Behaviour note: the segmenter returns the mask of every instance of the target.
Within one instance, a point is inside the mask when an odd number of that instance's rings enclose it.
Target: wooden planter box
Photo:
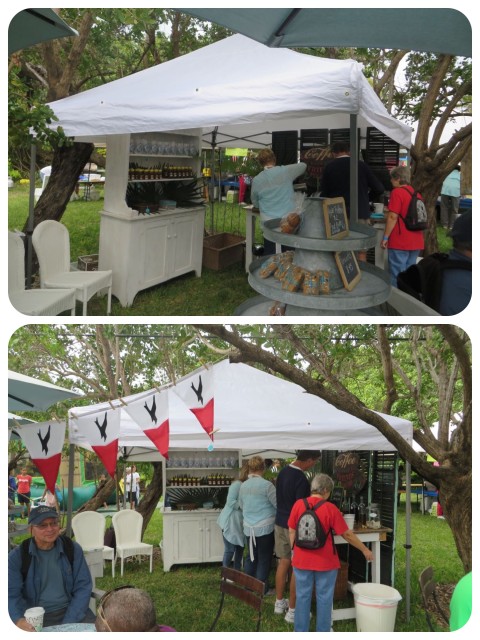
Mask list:
[[[225,232],[205,237],[203,244],[203,266],[213,270],[221,270],[235,263],[243,261],[244,255],[245,237]]]
[[[91,255],[79,256],[77,265],[79,270],[86,271],[97,271],[98,267],[99,255],[97,254],[93,254]]]

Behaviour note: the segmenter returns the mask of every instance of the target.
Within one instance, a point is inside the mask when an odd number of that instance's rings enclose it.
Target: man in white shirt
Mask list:
[[[135,509],[138,503],[137,498],[137,485],[140,481],[140,477],[137,471],[135,466],[131,467],[127,467],[126,471],[125,486],[125,492],[126,498],[130,503],[130,507],[133,511]]]

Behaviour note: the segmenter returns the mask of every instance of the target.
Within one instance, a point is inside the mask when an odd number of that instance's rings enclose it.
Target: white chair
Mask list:
[[[42,186],[40,187],[35,188],[34,195],[34,199],[35,203],[36,203],[42,194],[49,180],[50,176],[50,174],[46,175],[43,175],[42,180]]]
[[[150,572],[152,572],[153,554],[153,545],[141,542],[141,538],[143,519],[141,514],[132,510],[123,510],[114,514],[112,518],[112,524],[114,529],[116,542],[116,558],[120,557],[121,563],[121,576],[123,576],[123,567],[124,559],[131,556],[150,555]]]
[[[84,551],[91,551],[95,549],[102,549],[103,560],[110,560],[112,563],[112,577],[115,577],[115,550],[111,547],[104,545],[105,525],[105,519],[103,515],[93,511],[84,511],[75,515],[72,520],[72,529],[76,540],[80,545]]]
[[[68,310],[74,315],[76,302],[74,289],[59,289],[55,290],[37,289],[25,290],[25,249],[22,237],[15,233],[9,231],[8,238],[8,286],[9,296],[12,306],[23,314],[35,316],[40,315],[57,315]]]
[[[96,293],[108,288],[107,315],[111,310],[112,270],[100,271],[70,271],[70,245],[68,229],[62,224],[52,220],[46,220],[37,225],[33,233],[32,240],[38,259],[40,267],[40,283],[42,288],[50,289],[67,288],[73,287],[76,292],[76,299],[83,303],[83,315],[86,316],[88,300]]]

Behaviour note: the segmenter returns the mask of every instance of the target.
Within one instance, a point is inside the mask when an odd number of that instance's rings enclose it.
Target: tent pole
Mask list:
[[[354,223],[358,223],[358,164],[359,154],[357,128],[357,114],[350,114],[350,221]]]
[[[30,173],[29,196],[29,212],[26,230],[26,289],[30,289],[32,285],[33,254],[32,243],[32,236],[34,224],[34,208],[35,204],[34,200],[35,188],[35,177],[36,155],[36,147],[35,143],[31,143],[31,150]]]
[[[411,465],[407,460],[405,470],[406,468],[406,537],[404,546],[406,551],[406,571],[405,602],[405,607],[406,621],[410,622],[410,605],[411,591],[410,587],[411,571],[411,547],[412,549],[411,540]]]
[[[69,450],[68,479],[68,486],[67,509],[67,514],[66,535],[71,538],[72,530],[73,497],[74,471],[74,466],[75,446],[70,443]]]
[[[212,132],[211,145],[211,166],[210,189],[209,197],[210,201],[210,214],[211,220],[210,227],[212,234],[215,231],[214,226],[214,205],[215,183],[215,152],[218,127],[215,127]]]

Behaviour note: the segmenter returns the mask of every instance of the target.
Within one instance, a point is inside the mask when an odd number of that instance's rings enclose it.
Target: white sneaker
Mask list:
[[[289,605],[288,600],[284,599],[280,599],[282,600],[276,600],[274,608],[274,613],[277,614],[282,614],[282,615],[289,609]]]
[[[295,609],[288,608],[288,610],[284,618],[287,623],[291,623],[292,624],[294,623],[295,613]]]

